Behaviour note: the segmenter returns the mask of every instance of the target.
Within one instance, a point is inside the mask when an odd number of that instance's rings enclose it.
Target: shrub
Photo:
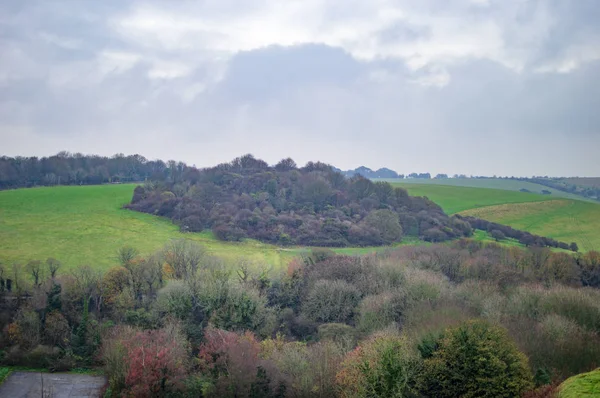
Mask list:
[[[363,333],[369,334],[377,330],[380,330],[393,324],[400,324],[402,320],[403,314],[406,307],[406,298],[402,291],[395,291],[378,294],[365,297],[360,303],[358,310],[357,328]]]
[[[600,288],[600,252],[595,251],[591,251],[581,256],[579,260],[579,264],[581,269],[581,283],[585,286]]]
[[[353,351],[347,354],[336,377],[341,396],[345,398],[374,397],[407,397],[414,393],[415,380],[420,368],[418,357],[409,347],[408,340],[392,332],[383,332],[375,335],[361,344]]]
[[[303,307],[303,311],[309,319],[316,321],[325,323],[332,322],[345,322],[349,321],[360,299],[360,293],[357,288],[341,280],[318,280],[310,291],[305,303]]]
[[[64,348],[69,344],[69,339],[71,331],[67,320],[59,311],[54,311],[46,316],[44,331],[45,338],[48,343],[52,345],[57,345]]]
[[[349,346],[353,347],[356,341],[356,333],[355,329],[348,325],[340,323],[326,323],[328,324],[323,324],[318,327],[318,334],[319,340],[323,341],[323,340],[335,342],[340,344]]]
[[[434,352],[432,357],[425,360],[423,376],[421,383],[422,392],[428,396],[443,397],[454,397],[458,396],[467,397],[489,396],[498,397],[515,397],[532,388],[532,377],[528,365],[527,357],[519,351],[516,346],[509,338],[505,330],[491,325],[483,321],[470,321],[460,326],[448,329],[439,343],[439,348]]]
[[[105,366],[105,371],[112,393],[118,393],[122,391],[124,396],[133,397],[164,396],[181,390],[187,374],[189,348],[178,324],[172,323],[166,327],[158,330],[138,331],[130,327],[117,327],[111,330],[105,337],[101,353]]]

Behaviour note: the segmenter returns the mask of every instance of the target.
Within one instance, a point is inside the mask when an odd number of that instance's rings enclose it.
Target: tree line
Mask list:
[[[150,161],[140,155],[129,155],[117,154],[111,157],[106,157],[94,155],[73,154],[66,152],[61,152],[56,155],[48,157],[0,157],[0,189],[9,189],[40,186],[67,185],[88,185],[119,182],[137,182],[149,179],[159,181],[176,178],[174,176],[183,172],[187,167],[184,163],[173,161],[164,162],[160,160]]]
[[[129,209],[171,218],[184,231],[200,231],[210,228],[219,239],[235,241],[248,237],[271,243],[329,247],[388,245],[402,240],[403,236],[414,236],[430,242],[438,242],[471,235],[472,230],[469,224],[457,218],[448,217],[439,206],[426,198],[409,196],[406,190],[392,187],[388,182],[375,182],[358,175],[348,179],[327,164],[310,162],[299,168],[292,159],[283,159],[273,167],[249,154],[227,163],[200,170],[189,168],[173,179],[152,182],[136,187]]]
[[[496,241],[502,241],[508,238],[514,239],[526,247],[532,246],[558,248],[577,252],[579,248],[576,242],[567,243],[558,241],[554,239],[533,234],[526,231],[518,230],[508,226],[471,216],[467,216],[455,215],[459,219],[468,222],[473,229],[477,229],[488,232]]]
[[[56,259],[0,267],[2,281],[0,315],[0,363],[61,371],[90,366],[101,366],[108,380],[106,397],[383,397],[396,396],[429,397],[481,396],[512,397],[549,390],[566,377],[596,368],[600,357],[600,252],[579,254],[555,253],[546,248],[521,249],[461,239],[448,245],[410,246],[359,257],[337,255],[326,249],[311,250],[290,262],[282,271],[272,271],[244,260],[231,265],[209,255],[203,247],[191,241],[175,240],[154,254],[143,256],[134,248],[124,247],[115,252],[115,266],[103,273],[85,265],[66,272]],[[11,292],[6,289],[6,279],[11,279]]]

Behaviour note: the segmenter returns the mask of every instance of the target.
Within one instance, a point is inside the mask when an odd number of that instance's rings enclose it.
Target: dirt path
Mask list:
[[[12,372],[0,387],[0,398],[6,398],[95,398],[100,397],[101,390],[105,383],[105,378],[102,376],[95,376],[74,374],[54,373]]]

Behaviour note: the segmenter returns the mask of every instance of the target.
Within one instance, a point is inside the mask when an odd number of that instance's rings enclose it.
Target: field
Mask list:
[[[482,178],[452,178],[450,179],[381,179],[381,181],[387,181],[393,184],[399,184],[408,187],[416,185],[434,185],[462,187],[477,188],[485,188],[519,192],[522,189],[526,189],[533,193],[542,194],[542,190],[546,190],[552,193],[548,196],[555,198],[557,197],[570,199],[587,200],[580,196],[547,187],[543,185],[530,182],[506,179]]]
[[[560,241],[571,242],[576,242],[582,251],[600,250],[600,205],[586,202],[570,200],[552,200],[550,201],[521,203],[515,204],[505,204],[468,210],[460,214],[471,215],[492,221],[508,225],[537,234],[554,238]]]
[[[559,198],[553,196],[507,190],[440,185],[395,183],[392,185],[404,187],[412,195],[426,196],[438,204],[449,214],[457,213],[476,216],[488,220],[504,224],[539,235],[551,237],[568,243],[576,242],[582,251],[600,250],[600,204],[592,202]],[[481,240],[484,237],[475,237]]]
[[[164,246],[171,239],[186,238],[199,242],[211,253],[227,261],[233,262],[243,258],[260,267],[280,268],[306,248],[282,248],[254,241],[240,243],[220,242],[209,233],[182,234],[170,220],[122,209],[122,205],[130,201],[135,184],[87,186],[67,186],[0,191],[0,263],[25,263],[31,260],[44,260],[49,257],[54,257],[70,268],[85,264],[104,270],[116,264],[115,254],[118,248],[126,245],[135,247],[143,254],[150,254]],[[358,254],[371,252],[383,248],[344,248],[337,251],[348,254]]]
[[[562,179],[559,181],[566,183],[571,184],[588,187],[599,188],[600,188],[600,177],[571,177],[573,178],[568,178]]]
[[[392,183],[393,186],[398,186],[407,189],[410,195],[417,196],[426,196],[433,201],[441,206],[447,214],[453,214],[461,212],[466,210],[488,206],[510,203],[537,202],[541,201],[552,200],[551,195],[545,195],[498,189],[480,188],[440,185],[415,184],[401,182],[403,183]]]
[[[85,264],[104,270],[116,264],[116,249],[126,245],[135,247],[143,254],[149,254],[161,248],[171,239],[185,238],[197,241],[211,253],[231,263],[243,258],[258,266],[279,269],[295,256],[307,249],[298,247],[283,248],[250,240],[240,243],[220,242],[209,233],[183,234],[168,220],[145,214],[122,209],[123,204],[129,203],[135,184],[119,185],[54,187],[0,191],[0,263],[26,262],[54,257],[61,261],[67,269]],[[449,213],[470,214],[567,242],[576,241],[583,251],[600,248],[600,204],[552,198],[551,196],[505,190],[437,185],[395,183],[408,189],[409,194],[427,196]],[[347,254],[368,253],[385,248],[343,248],[335,251]],[[476,233],[475,239],[486,241],[491,240],[484,232]],[[405,244],[415,244],[413,240]],[[517,242],[505,242],[513,245]]]

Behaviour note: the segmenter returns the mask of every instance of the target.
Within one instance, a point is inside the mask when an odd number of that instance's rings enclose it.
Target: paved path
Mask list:
[[[13,371],[0,387],[0,398],[95,398],[100,397],[101,390],[105,383],[105,378],[101,376],[95,376],[74,374],[56,373],[14,372]]]

